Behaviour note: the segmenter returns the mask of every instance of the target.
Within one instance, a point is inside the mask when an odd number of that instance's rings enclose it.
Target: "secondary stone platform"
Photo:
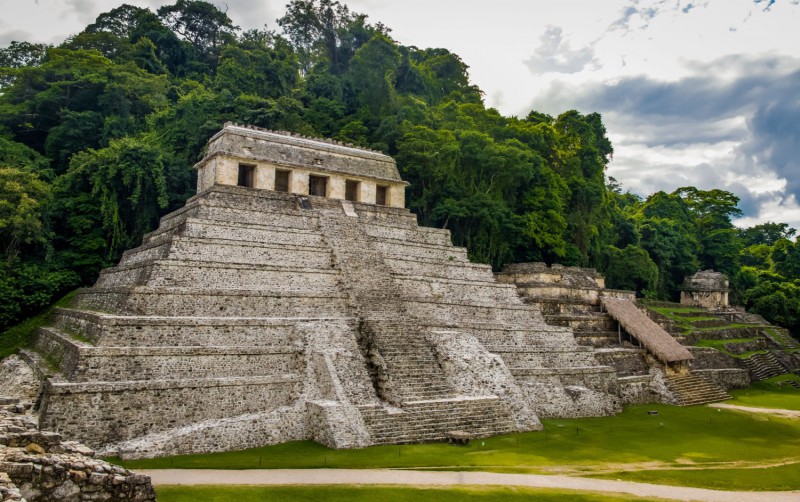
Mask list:
[[[526,303],[540,307],[548,323],[571,327],[579,344],[594,347],[596,359],[616,369],[620,400],[627,404],[662,402],[680,405],[691,405],[722,400],[731,398],[724,389],[746,386],[750,382],[746,371],[717,350],[711,348],[685,347],[675,335],[666,331],[648,317],[656,314],[641,307],[635,300],[635,292],[605,288],[604,278],[593,269],[536,263],[515,263],[507,266],[498,276],[498,281],[515,285]]]
[[[80,292],[70,307],[56,310],[52,326],[39,330],[37,350],[23,355],[38,368],[44,382],[37,405],[40,425],[124,458],[245,448],[308,438],[333,447],[445,440],[453,430],[475,437],[540,428],[539,416],[571,417],[613,414],[621,408],[616,370],[596,360],[594,348],[578,346],[570,328],[546,324],[538,307],[524,304],[513,285],[497,283],[489,266],[470,263],[465,249],[452,246],[449,231],[418,226],[414,215],[402,207],[404,184],[391,157],[335,143],[229,124],[209,141],[206,158],[198,164],[198,193],[179,210],[165,216],[138,248],[126,252],[117,266],[103,272],[94,287]]]

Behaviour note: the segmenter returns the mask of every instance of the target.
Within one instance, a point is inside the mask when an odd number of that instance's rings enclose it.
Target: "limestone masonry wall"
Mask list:
[[[70,502],[104,500],[139,502],[156,501],[156,495],[148,476],[140,475],[98,459],[94,458],[94,451],[75,441],[62,441],[58,433],[39,431],[35,423],[25,412],[31,403],[25,405],[16,399],[0,397],[0,500],[18,501],[31,500],[46,502]]]

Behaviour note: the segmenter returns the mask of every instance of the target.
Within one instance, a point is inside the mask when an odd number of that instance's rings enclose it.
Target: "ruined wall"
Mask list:
[[[691,276],[687,277],[682,287],[680,303],[688,305],[698,306],[711,309],[724,308],[729,305],[729,283],[728,279],[724,274],[710,270],[707,270],[698,272]]]
[[[123,500],[133,502],[155,502],[156,496],[150,478],[94,458],[94,451],[76,442],[61,440],[60,434],[38,431],[35,422],[20,409],[16,399],[0,398],[0,499],[5,500],[34,500],[44,502],[70,502],[102,500]]]
[[[443,368],[449,382],[457,391],[467,394],[497,395],[512,411],[516,427],[520,430],[541,430],[541,423],[529,405],[502,357],[490,353],[475,337],[463,332],[430,331],[427,336],[433,346],[439,363]]]
[[[204,421],[274,409],[292,404],[297,394],[296,380],[282,381],[265,377],[240,383],[231,380],[209,381],[198,380],[146,381],[121,384],[96,382],[81,384],[50,384],[46,400],[42,405],[41,425],[45,428],[67,431],[71,435],[93,445],[102,445]]]

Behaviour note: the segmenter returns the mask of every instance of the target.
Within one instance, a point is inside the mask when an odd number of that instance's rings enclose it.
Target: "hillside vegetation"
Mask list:
[[[484,104],[482,91],[470,83],[467,64],[447,49],[404,46],[392,40],[390,28],[331,0],[293,0],[274,30],[239,30],[222,10],[204,1],[179,0],[154,11],[124,4],[103,14],[81,32],[52,47],[18,40],[0,51],[0,280],[0,330],[42,310],[64,292],[93,282],[99,270],[116,262],[123,250],[138,245],[143,234],[155,228],[159,217],[182,206],[196,187],[191,166],[202,157],[205,141],[228,121],[340,140],[392,154],[408,186],[407,203],[423,225],[450,229],[455,244],[468,247],[471,258],[498,268],[509,262],[538,261],[595,267],[605,274],[610,287],[633,289],[650,298],[673,299],[684,277],[704,267],[719,270],[733,278],[737,299],[774,322],[798,332],[800,325],[800,244],[790,240],[795,231],[778,222],[737,230],[730,220],[740,214],[737,197],[728,192],[684,187],[672,193],[657,192],[644,199],[628,192],[605,173],[613,151],[600,115],[569,110],[555,117],[534,111],[523,117],[506,117]]]

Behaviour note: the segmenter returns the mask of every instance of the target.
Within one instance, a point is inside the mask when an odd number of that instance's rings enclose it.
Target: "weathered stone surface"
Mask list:
[[[699,306],[712,309],[721,308],[726,308],[729,304],[728,296],[729,290],[729,282],[727,277],[722,273],[711,270],[705,270],[698,272],[691,276],[687,277],[682,287],[680,302],[687,305]]]
[[[93,458],[94,452],[81,444],[69,441],[61,442],[60,434],[38,430],[31,417],[0,408],[0,446],[0,464],[0,501],[72,502],[94,500],[137,500],[141,502],[156,501],[156,495],[149,478]],[[41,443],[19,442],[20,437],[39,438]],[[135,498],[129,497],[132,492],[137,493]]]
[[[41,383],[30,366],[25,363],[19,356],[13,355],[0,360],[0,382],[3,382],[3,392],[9,399],[9,404],[14,403],[18,403],[23,406],[34,402],[39,392]]]

